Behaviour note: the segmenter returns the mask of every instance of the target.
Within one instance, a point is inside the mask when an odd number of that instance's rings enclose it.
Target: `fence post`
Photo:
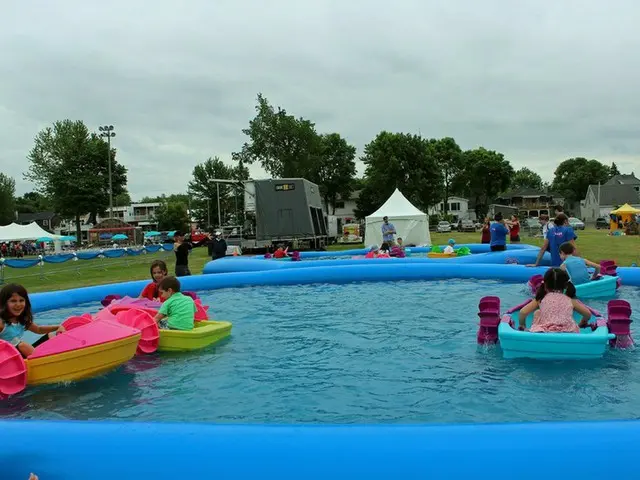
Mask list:
[[[43,255],[39,255],[39,261],[38,265],[40,268],[40,277],[42,281],[46,280],[46,278],[44,272],[44,264]]]
[[[0,258],[0,285],[3,285],[4,283],[4,269],[5,267],[4,262],[4,258]]]
[[[80,271],[77,254],[74,250],[73,255],[73,261],[75,262],[76,266],[76,275],[79,276],[80,276]]]

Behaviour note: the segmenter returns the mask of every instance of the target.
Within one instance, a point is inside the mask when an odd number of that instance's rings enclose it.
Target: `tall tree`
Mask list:
[[[530,188],[541,191],[544,189],[543,181],[540,175],[526,167],[524,167],[516,171],[512,179],[510,188],[514,189],[526,188]]]
[[[23,196],[16,198],[16,210],[20,213],[35,213],[45,211],[50,211],[54,210],[51,199],[40,193],[31,191],[24,194]]]
[[[34,145],[27,158],[30,164],[25,177],[36,185],[39,192],[51,198],[56,213],[76,220],[76,236],[81,239],[80,217],[88,213],[94,216],[105,211],[109,203],[108,153],[108,144],[96,134],[91,134],[82,121],[65,120],[56,122],[38,133],[35,138]],[[123,192],[126,185],[126,168],[115,161],[116,150],[112,149],[110,153],[112,166],[113,195],[117,195]]]
[[[155,218],[158,223],[159,230],[179,230],[187,232],[190,231],[191,220],[188,211],[187,204],[180,202],[168,202],[163,204],[155,210]]]
[[[6,225],[16,221],[15,186],[15,180],[11,177],[0,172],[0,225]]]
[[[621,174],[615,162],[612,162],[609,173],[610,178],[615,177],[613,176],[619,175]]]
[[[353,190],[356,167],[355,161],[356,149],[337,133],[323,134],[321,138],[322,149],[318,161],[315,166],[315,175],[311,178],[318,183],[328,215],[330,204],[334,215],[337,197],[348,198]]]
[[[236,205],[241,211],[244,197],[240,183],[233,185],[222,183],[217,183],[215,179],[240,181],[248,179],[248,171],[241,162],[234,167],[227,165],[217,157],[213,157],[196,166],[193,171],[193,178],[189,183],[189,190],[194,198],[193,208],[195,216],[201,224],[206,224],[210,227],[212,222],[218,224],[219,217],[224,225],[235,213]],[[220,215],[218,215],[218,193],[220,200]]]
[[[314,167],[322,147],[321,140],[315,129],[314,123],[301,117],[297,118],[289,114],[283,109],[279,107],[275,109],[262,94],[258,94],[255,118],[249,122],[249,127],[242,132],[249,137],[240,152],[233,152],[233,159],[243,164],[252,164],[259,161],[265,171],[274,177],[286,178],[297,177],[311,178]]]
[[[455,179],[461,173],[463,166],[462,151],[454,139],[450,137],[446,137],[441,139],[433,139],[429,141],[430,152],[433,156],[441,171],[443,182],[443,192],[444,214],[448,214],[449,197],[452,192],[452,186]]]
[[[596,160],[590,160],[580,157],[565,160],[559,164],[554,173],[554,178],[552,186],[552,190],[562,193],[569,201],[576,202],[585,198],[589,185],[593,184],[604,183],[610,178],[610,168]]]
[[[364,155],[361,159],[366,165],[365,175],[366,183],[358,198],[356,214],[359,218],[365,217],[383,204],[396,188],[400,188],[403,194],[417,207],[425,211],[441,199],[443,179],[439,166],[431,154],[428,140],[416,135],[383,131],[377,135],[375,139],[365,146]]]
[[[497,195],[508,188],[515,171],[509,161],[505,159],[502,153],[488,150],[483,147],[463,152],[464,171],[456,180],[456,188],[463,192],[474,201],[476,214],[478,218],[484,217],[488,210],[488,206]]]
[[[114,206],[127,206],[131,205],[132,201],[131,197],[128,191],[125,189],[123,192],[115,196],[113,200]]]

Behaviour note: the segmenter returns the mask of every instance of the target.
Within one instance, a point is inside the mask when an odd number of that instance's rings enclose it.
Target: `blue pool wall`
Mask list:
[[[315,266],[311,268],[285,268],[267,271],[256,271],[197,275],[180,278],[183,290],[200,291],[236,287],[290,285],[322,283],[339,284],[355,282],[379,282],[413,280],[468,279],[501,280],[514,283],[525,283],[535,274],[544,274],[548,267],[533,268],[520,265],[481,264],[451,264],[442,262],[430,263],[412,263],[387,260],[373,262],[361,261],[357,264],[349,265],[342,264],[331,266]],[[37,312],[69,307],[84,303],[96,302],[111,294],[125,295],[137,297],[148,281],[137,281],[95,286],[55,292],[36,293],[30,296],[33,310]],[[640,267],[618,267],[618,274],[624,286],[640,286]]]
[[[250,257],[227,257],[207,263],[202,271],[206,274],[215,273],[245,272],[265,270],[292,269],[326,266],[362,265],[387,263],[392,264],[435,264],[452,265],[483,264],[487,265],[500,264],[514,264],[525,265],[535,263],[539,250],[525,249],[513,251],[477,254],[451,258],[408,257],[404,258],[376,258],[372,259],[358,258],[349,258],[315,261],[300,261],[296,262]],[[550,253],[545,253],[540,265],[546,266],[551,265]]]
[[[369,248],[360,248],[356,249],[331,251],[306,251],[300,252],[300,258],[305,259],[344,256],[350,256],[365,255],[369,250]],[[456,244],[456,248],[467,247],[469,248],[472,254],[490,253],[490,244]],[[527,244],[507,244],[507,251],[529,249],[534,249],[538,250],[540,248]],[[410,250],[410,253],[427,253],[431,251],[431,247],[408,247],[405,249]],[[264,259],[264,255],[256,255],[251,258]],[[445,244],[439,247],[444,248]]]
[[[0,452],[0,469],[3,479],[27,479],[31,470],[42,479],[93,480],[148,478],[163,480],[210,478],[346,479],[361,478],[374,479],[407,478],[440,479],[454,478],[538,480],[542,478],[578,478],[582,479],[635,478],[633,463],[640,440],[640,421],[557,423],[446,425],[296,426],[224,425],[185,423],[16,421],[0,421],[0,429],[7,440]]]

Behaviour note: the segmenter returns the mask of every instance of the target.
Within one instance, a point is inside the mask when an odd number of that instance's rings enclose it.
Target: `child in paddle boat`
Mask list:
[[[403,244],[403,240],[401,237],[397,237],[396,243],[391,249],[390,255],[393,257],[401,258],[405,258],[406,254],[405,253],[405,248]]]
[[[381,246],[379,251],[377,255],[377,258],[390,258],[390,248],[388,243],[384,242]]]
[[[288,247],[285,250],[281,245],[274,253],[273,257],[277,259],[283,258],[287,257]]]
[[[535,312],[530,332],[579,333],[579,329],[587,327],[591,314],[590,310],[575,298],[576,294],[575,286],[571,282],[566,271],[559,268],[549,268],[544,277],[544,282],[538,289],[535,299],[522,308],[519,313],[519,330],[524,331],[526,327],[526,319],[531,313]],[[573,314],[574,310],[583,316],[578,326],[574,320]]]
[[[150,267],[150,273],[152,280],[143,290],[140,295],[140,298],[145,298],[154,301],[162,300],[159,295],[158,286],[161,281],[168,275],[168,269],[166,263],[161,260],[154,260]]]
[[[4,340],[16,347],[25,359],[32,354],[36,347],[57,333],[66,331],[62,325],[53,325],[39,326],[33,320],[31,305],[26,289],[22,285],[14,284],[9,284],[0,289],[0,340]],[[21,340],[26,330],[43,336],[32,345]]]
[[[571,280],[574,285],[579,285],[587,283],[591,281],[600,279],[599,275],[600,271],[600,265],[575,255],[576,249],[574,245],[568,241],[560,245],[560,256],[563,262],[560,267],[563,270],[567,272]],[[590,274],[587,268],[589,266],[595,269],[594,275]]]
[[[454,248],[456,243],[454,239],[449,239],[448,242],[448,244],[444,249],[443,253],[447,254],[451,254],[455,253],[455,249]]]
[[[369,259],[377,257],[379,250],[377,245],[372,245],[374,246],[369,247],[369,251],[365,254],[365,258]]]
[[[194,326],[195,316],[197,310],[193,298],[180,292],[181,285],[177,278],[172,276],[167,276],[159,283],[158,287],[160,296],[163,300],[162,305],[154,318],[160,329],[179,330],[193,330]]]

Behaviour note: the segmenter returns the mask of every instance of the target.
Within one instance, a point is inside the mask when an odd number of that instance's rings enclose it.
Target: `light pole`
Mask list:
[[[113,208],[112,177],[111,154],[110,156],[111,150],[110,144],[111,142],[111,138],[116,136],[113,125],[106,126],[100,126],[99,129],[100,133],[100,137],[107,139],[108,147],[108,151],[107,155],[108,163],[109,190],[109,198],[110,218],[113,218]]]

